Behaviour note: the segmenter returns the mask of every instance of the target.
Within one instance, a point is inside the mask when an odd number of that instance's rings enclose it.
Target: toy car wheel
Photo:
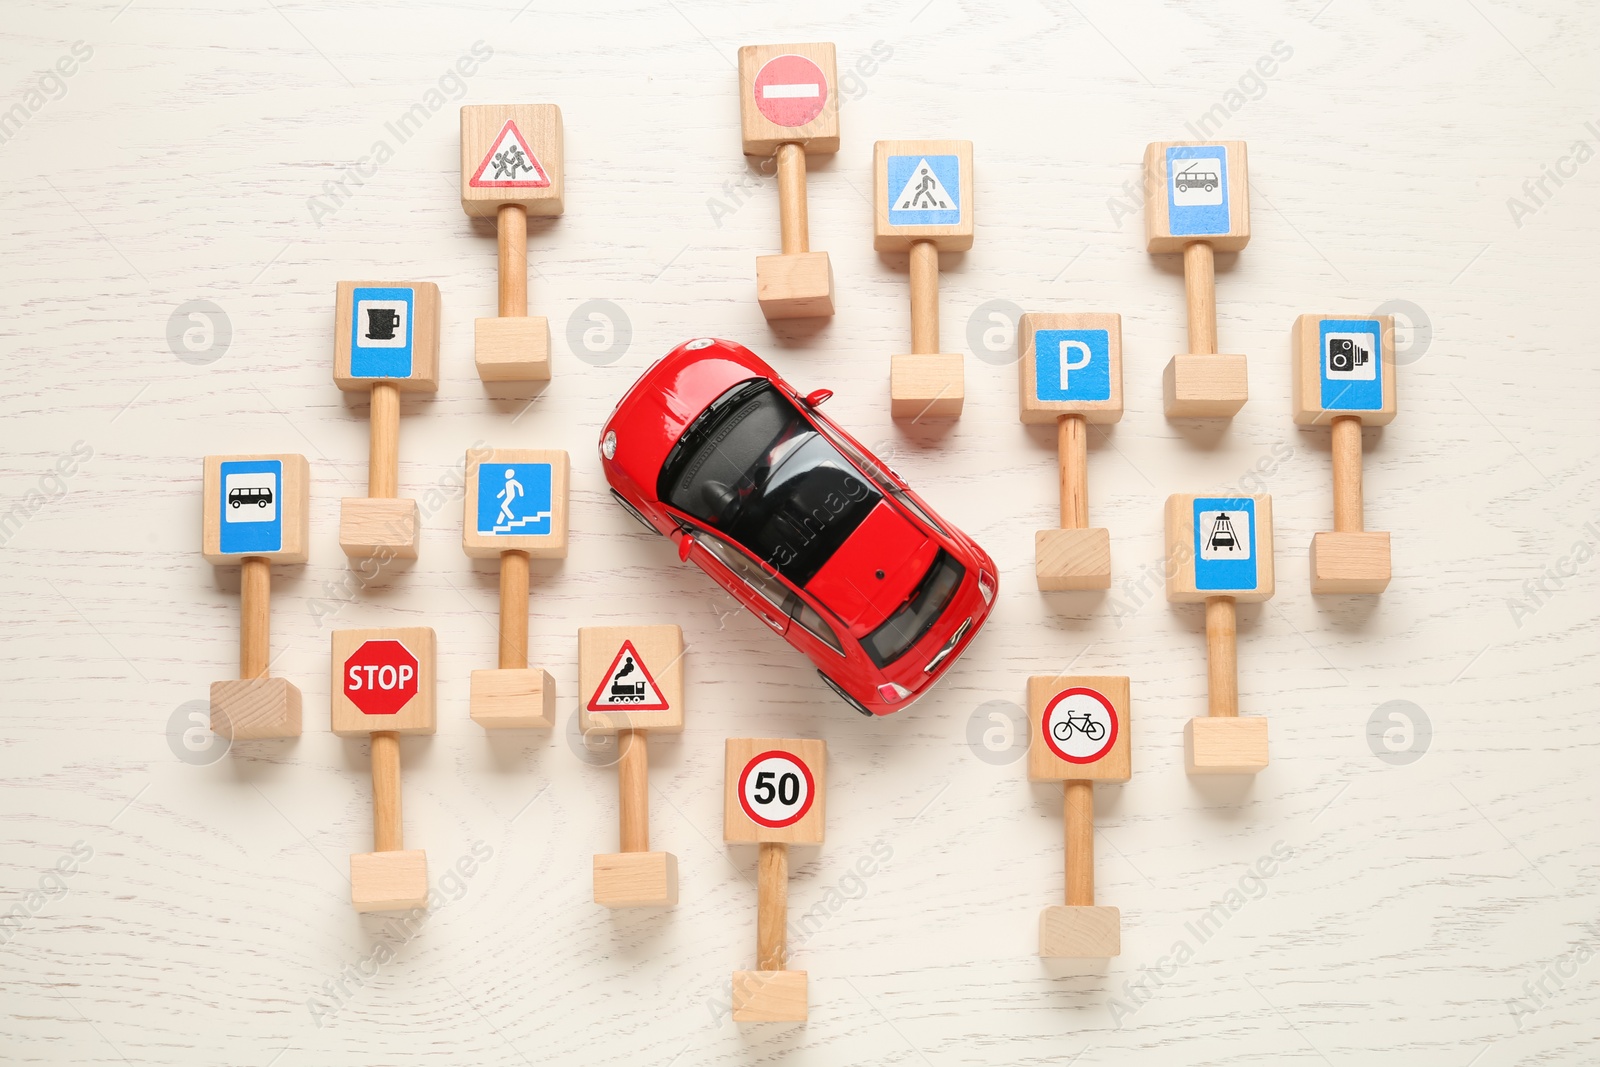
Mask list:
[[[829,688],[844,701],[861,714],[872,717],[872,712],[850,695],[819,669],[818,674]]]

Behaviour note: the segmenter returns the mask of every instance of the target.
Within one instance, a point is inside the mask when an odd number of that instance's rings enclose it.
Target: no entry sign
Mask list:
[[[775,57],[763,65],[756,75],[753,88],[756,106],[762,115],[775,124],[787,127],[798,127],[806,125],[818,117],[826,105],[829,91],[825,74],[815,62],[801,55],[788,54]]]
[[[399,640],[369,640],[364,643],[344,662],[343,693],[365,715],[394,715],[418,694],[418,660]]]

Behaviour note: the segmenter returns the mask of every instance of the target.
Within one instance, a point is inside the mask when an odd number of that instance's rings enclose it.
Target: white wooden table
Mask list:
[[[1281,1064],[1593,1064],[1600,1038],[1597,583],[1595,282],[1600,236],[1595,8],[1577,3],[1256,2],[1188,9],[1152,3],[817,3],[805,19],[740,3],[376,5],[290,0],[198,6],[112,2],[10,5],[0,35],[0,232],[3,581],[0,787],[0,1059],[9,1064]],[[989,627],[937,691],[907,714],[866,722],[830,696],[804,662],[608,500],[595,453],[596,428],[636,374],[676,343],[703,333],[746,342],[800,386],[836,389],[830,408],[1000,561],[1002,595]],[[615,848],[615,774],[579,757],[571,742],[579,624],[679,621],[689,642],[689,730],[653,744],[653,839],[681,859],[683,904],[668,914],[610,914],[589,902],[590,855]],[[298,742],[210,750],[188,717],[236,666],[238,571],[214,570],[198,554],[202,454],[301,451],[312,461],[312,562],[274,574],[273,669],[303,688],[307,729]],[[1185,344],[1178,260],[1145,254],[1136,191],[1142,147],[1201,123],[1250,143],[1254,241],[1218,275],[1221,346],[1250,356],[1251,402],[1229,427],[1174,426],[1160,415],[1160,369]],[[1251,783],[1193,783],[1182,772],[1181,725],[1204,708],[1202,612],[1165,603],[1158,581],[1164,496],[1257,484],[1276,499],[1279,595],[1240,619],[1242,709],[1271,718],[1272,766]],[[426,512],[421,559],[360,586],[335,542],[338,499],[365,489],[366,400],[339,395],[329,377],[334,282],[356,277],[435,279],[445,293],[443,388],[403,410],[401,486]],[[1029,785],[1005,733],[1029,675],[1065,667],[1133,677],[1134,779],[1099,792],[1099,897],[1124,909],[1123,954],[1104,969],[1042,963],[1034,954],[1037,911],[1060,900],[1062,831],[1056,791]],[[370,846],[365,746],[327,732],[328,633],[337,626],[425,624],[440,633],[440,731],[404,744],[407,842],[427,850],[443,904],[411,932],[348,907],[345,857]],[[474,441],[572,452],[572,554],[533,573],[532,655],[561,689],[557,736],[489,737],[466,717],[468,671],[493,664],[496,572],[463,556],[454,474]],[[457,106],[515,100],[556,101],[566,114],[568,213],[531,231],[531,309],[553,323],[556,376],[537,401],[489,396],[471,368],[471,319],[494,312],[495,243],[457,204]],[[1054,523],[1053,436],[1018,424],[1009,317],[1016,310],[1115,310],[1124,314],[1128,416],[1090,449],[1091,517],[1111,530],[1117,586],[1106,597],[1041,596],[1032,582],[1033,530]],[[1311,598],[1305,552],[1332,517],[1328,434],[1290,423],[1288,329],[1300,311],[1370,312],[1385,304],[1406,322],[1399,421],[1367,438],[1368,525],[1393,532],[1395,581],[1381,598]],[[781,40],[836,40],[842,67],[889,52],[845,84],[844,150],[810,174],[812,244],[832,255],[840,310],[826,325],[768,327],[754,302],[753,256],[777,250],[776,193],[738,153],[736,47]],[[967,352],[967,410],[957,425],[906,429],[887,418],[887,357],[909,344],[904,259],[872,253],[868,199],[874,139],[943,136],[976,141],[978,242],[943,269],[944,350]],[[810,1024],[739,1029],[723,1013],[731,972],[754,962],[754,850],[721,844],[722,740],[728,736],[823,736],[831,748],[828,845],[796,857],[794,966],[811,972]],[[493,50],[463,82],[445,75],[481,40]],[[420,103],[426,116],[402,144],[388,126]]]

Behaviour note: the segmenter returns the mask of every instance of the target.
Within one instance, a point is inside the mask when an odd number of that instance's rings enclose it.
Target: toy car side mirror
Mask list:
[[[816,408],[820,406],[834,395],[832,390],[826,389],[818,389],[809,393],[803,398],[805,403],[808,408]]]
[[[678,556],[681,562],[687,562],[694,543],[693,537],[689,533],[685,532],[680,536],[678,543]]]

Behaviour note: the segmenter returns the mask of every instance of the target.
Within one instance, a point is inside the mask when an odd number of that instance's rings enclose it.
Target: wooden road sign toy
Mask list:
[[[207,456],[203,463],[202,553],[215,565],[239,564],[241,571],[239,679],[213,682],[210,688],[211,730],[233,740],[294,737],[302,732],[301,692],[291,682],[269,677],[270,641],[270,573],[271,563],[305,563],[308,553],[308,463],[302,455]]]
[[[435,633],[430,627],[401,628],[340,630],[332,633],[331,726],[333,733],[347,737],[370,735],[374,818],[374,852],[352,854],[350,861],[351,896],[355,909],[361,912],[390,911],[424,907],[429,890],[425,851],[404,849],[400,785],[400,734],[434,734],[436,727],[435,692]]]
[[[1239,717],[1236,642],[1236,602],[1264,602],[1274,594],[1274,578],[1271,497],[1266,495],[1231,497],[1173,495],[1167,499],[1165,523],[1168,556],[1167,599],[1176,603],[1204,602],[1208,667],[1208,717],[1191,719],[1185,726],[1186,770],[1191,774],[1255,774],[1268,764],[1267,721],[1261,717]]]
[[[891,415],[896,418],[956,418],[964,404],[964,380],[961,354],[940,354],[938,291],[939,252],[971,249],[974,233],[973,158],[971,141],[877,141],[874,153],[874,248],[879,251],[908,251],[911,295],[911,353],[891,356]]]
[[[547,671],[528,666],[529,560],[567,557],[569,454],[559,450],[504,449],[466,452],[463,548],[468,557],[500,559],[500,610],[498,670],[473,670],[470,683],[470,716],[484,728],[551,728],[554,724],[555,684]]]
[[[739,50],[739,69],[742,141],[745,156],[775,159],[780,208],[781,255],[757,256],[757,297],[768,320],[827,317],[834,314],[833,279],[828,253],[809,250],[806,186],[807,156],[835,154],[840,147],[835,49],[832,43],[744,46]]]
[[[548,319],[528,316],[527,275],[527,216],[560,216],[564,211],[563,126],[560,109],[554,104],[515,104],[511,105],[468,105],[461,107],[461,205],[468,216],[496,218],[499,274],[498,317],[475,320],[475,365],[482,381],[544,381],[551,377]]]
[[[420,523],[417,502],[398,498],[400,392],[434,392],[438,389],[440,297],[437,285],[430,282],[339,282],[336,291],[334,383],[343,391],[371,390],[368,497],[342,499],[339,536],[342,549],[352,560],[378,556],[412,559],[417,557]]]
[[[1051,314],[1024,313],[1018,328],[1020,420],[1026,424],[1056,424],[1060,489],[1060,529],[1036,531],[1036,577],[1039,589],[1047,591],[1107,589],[1112,585],[1109,530],[1088,526],[1087,455],[1087,423],[1112,424],[1123,416],[1123,395],[1120,315],[1109,313]]]
[[[1034,676],[1027,681],[1030,730],[1028,761],[1029,781],[1062,781],[1064,802],[1066,891],[1065,904],[1046,908],[1039,917],[1039,956],[1064,958],[1109,958],[1120,954],[1120,909],[1094,904],[1094,782],[1099,781],[1127,782],[1131,776],[1129,678],[1121,676]]]
[[[647,731],[681,732],[684,720],[683,643],[681,628],[675,625],[581,627],[578,632],[580,722],[584,733],[616,733],[618,756],[620,852],[594,856],[593,881],[595,903],[612,908],[676,905],[678,897],[677,860],[672,853],[650,851]]]
[[[1217,142],[1161,142],[1148,145],[1144,156],[1147,250],[1152,253],[1183,253],[1190,353],[1174,356],[1163,375],[1164,406],[1167,417],[1232,417],[1247,401],[1247,361],[1243,355],[1218,354],[1216,320],[1214,251],[1236,252],[1244,249],[1250,238],[1246,146],[1242,141]]]
[[[732,980],[732,1011],[735,1022],[804,1021],[807,1017],[807,972],[787,969],[788,848],[791,844],[820,845],[825,835],[826,743],[819,739],[727,739],[725,749],[724,838],[727,843],[758,843],[758,880],[757,969],[735,971]]]
[[[1299,425],[1327,424],[1331,426],[1334,497],[1334,530],[1315,533],[1310,550],[1312,592],[1317,593],[1380,593],[1391,580],[1390,533],[1364,530],[1362,474],[1362,427],[1388,425],[1397,414],[1393,316],[1345,317],[1307,314],[1298,317],[1292,330],[1292,389],[1294,420]]]

